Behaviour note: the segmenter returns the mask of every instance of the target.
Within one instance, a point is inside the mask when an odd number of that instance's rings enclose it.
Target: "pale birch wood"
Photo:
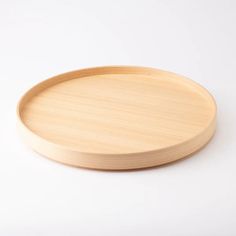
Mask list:
[[[27,143],[36,151],[52,159],[69,165],[100,169],[128,169],[141,168],[159,165],[179,159],[196,151],[206,144],[213,134],[215,129],[216,113],[216,105],[213,98],[204,88],[192,81],[176,74],[160,70],[140,67],[128,67],[116,66],[85,69],[71,72],[56,76],[37,85],[27,92],[20,101],[18,107],[19,128]]]

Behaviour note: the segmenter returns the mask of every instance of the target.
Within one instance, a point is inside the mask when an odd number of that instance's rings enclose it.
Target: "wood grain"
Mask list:
[[[159,165],[179,159],[194,152],[206,144],[213,134],[215,129],[216,111],[216,105],[213,98],[203,87],[188,79],[170,72],[155,69],[139,67],[118,67],[105,67],[84,69],[63,74],[47,80],[35,86],[25,94],[19,103],[18,108],[19,125],[21,133],[29,145],[36,151],[52,159],[69,165],[100,169],[128,169],[141,168]]]

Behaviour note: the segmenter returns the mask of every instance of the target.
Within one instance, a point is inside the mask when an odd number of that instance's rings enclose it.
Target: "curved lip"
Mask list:
[[[55,147],[62,150],[72,152],[80,153],[81,155],[108,156],[122,156],[135,155],[152,153],[165,151],[165,150],[179,146],[181,146],[199,137],[206,132],[211,125],[213,125],[216,120],[217,112],[217,106],[216,102],[214,98],[208,90],[198,83],[189,78],[179,74],[172,72],[164,70],[151,67],[127,65],[111,65],[107,66],[89,67],[70,71],[53,76],[46,79],[40,82],[33,86],[26,92],[22,95],[17,105],[16,111],[18,120],[27,132],[46,143]],[[43,137],[39,135],[34,132],[25,124],[21,118],[20,112],[20,108],[21,104],[27,93],[33,90],[37,86],[51,79],[55,79],[59,76],[65,76],[77,72],[88,71],[96,69],[107,69],[112,69],[113,68],[120,69],[118,68],[137,69],[143,69],[157,71],[167,73],[180,77],[184,79],[203,90],[211,100],[214,106],[214,114],[212,118],[208,123],[205,128],[200,131],[190,138],[182,141],[173,145],[155,149],[144,151],[117,153],[113,153],[105,152],[107,153],[93,152],[85,152],[81,151],[77,148],[73,148],[63,145],[58,144]]]

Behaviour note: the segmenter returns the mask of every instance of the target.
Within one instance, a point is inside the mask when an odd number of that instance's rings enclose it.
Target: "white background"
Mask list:
[[[236,94],[236,1],[232,0],[171,1],[137,0],[101,1],[51,0],[0,0],[0,142],[0,236],[57,235],[84,235],[121,236],[125,235],[198,236],[232,236],[236,235]],[[206,148],[187,159],[160,167],[140,171],[112,172],[97,171],[68,167],[51,161],[35,153],[23,144],[17,134],[15,109],[18,99],[30,87],[47,78],[60,73],[85,67],[116,64],[121,65],[135,65],[155,67],[175,72],[187,76],[206,87],[215,96],[218,106],[218,125],[216,135]]]

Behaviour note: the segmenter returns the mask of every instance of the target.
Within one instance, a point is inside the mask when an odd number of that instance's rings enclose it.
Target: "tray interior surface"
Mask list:
[[[188,80],[164,72],[159,74],[137,73],[111,73],[88,75],[53,83],[37,92],[26,101],[22,107],[20,114],[23,123],[32,131],[39,136],[52,142],[81,152],[94,153],[117,154],[143,152],[165,148],[182,143],[201,133],[213,119],[215,106],[206,91]]]

